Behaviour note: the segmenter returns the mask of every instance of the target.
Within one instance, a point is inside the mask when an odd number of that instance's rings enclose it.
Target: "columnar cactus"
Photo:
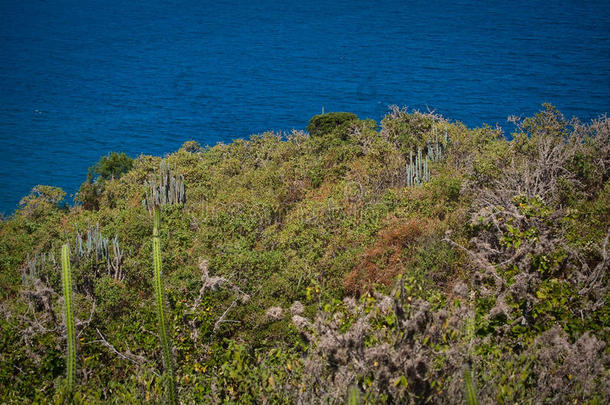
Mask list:
[[[430,181],[431,177],[429,167],[429,161],[438,162],[443,158],[447,145],[449,141],[447,129],[445,129],[444,136],[444,140],[440,139],[437,132],[437,127],[432,127],[433,135],[426,144],[425,148],[426,152],[424,157],[422,149],[418,147],[417,155],[414,158],[412,150],[409,154],[409,160],[406,166],[406,187],[418,186]]]
[[[462,372],[463,372],[465,400],[466,405],[478,405],[478,400],[470,364],[472,363],[469,359],[464,366]],[[469,358],[473,357],[473,342],[475,334],[476,325],[475,324],[475,317],[472,316],[467,319],[466,325],[465,337],[468,342],[469,348],[468,347]]]
[[[95,227],[88,225],[86,233],[86,239],[83,239],[83,235],[79,231],[77,226],[76,229],[75,245],[73,251],[74,255],[77,260],[81,260],[85,258],[101,262],[105,262],[107,274],[120,281],[123,277],[121,266],[123,261],[124,253],[120,248],[117,234],[113,239],[104,237],[99,228],[99,223]]]
[[[406,166],[406,183],[407,187],[418,186],[426,182],[430,181],[430,172],[429,168],[428,157],[422,158],[422,152],[419,147],[417,155],[413,160],[413,153],[410,151],[409,162]]]
[[[68,244],[63,244],[61,252],[62,274],[62,280],[64,300],[64,310],[67,345],[67,355],[66,359],[67,371],[67,387],[70,394],[74,392],[75,381],[76,377],[76,352],[75,331],[73,314],[72,293],[72,282],[70,262],[70,252]]]
[[[99,265],[105,266],[108,275],[118,280],[122,280],[124,276],[121,269],[125,253],[120,247],[117,234],[111,239],[104,237],[99,228],[99,224],[92,226],[89,224],[85,233],[81,233],[76,225],[76,234],[73,245],[70,252],[73,259],[76,263],[80,263],[84,259],[94,261],[97,269]],[[32,256],[28,254],[27,264],[24,268],[22,276],[22,280],[24,284],[29,280],[39,278],[48,271],[57,271],[58,265],[52,248],[49,252],[37,253]]]
[[[449,140],[448,135],[447,129],[445,129],[444,134],[444,141],[440,140],[437,132],[437,128],[433,126],[433,133],[434,135],[433,140],[428,141],[426,147],[427,152],[426,154],[428,158],[434,162],[438,162],[442,159],[447,145]]]
[[[162,272],[161,257],[160,238],[159,234],[160,222],[160,207],[155,207],[153,215],[153,279],[159,328],[159,335],[163,354],[164,372],[164,378],[166,383],[168,404],[176,404],[176,389],[171,344],[164,308],[164,292],[161,277]]]
[[[40,275],[44,269],[48,266],[55,269],[57,264],[54,252],[52,250],[47,253],[40,253],[36,252],[32,257],[28,252],[27,261],[27,266],[23,269],[22,278],[22,283],[25,284],[29,281],[40,277]]]
[[[160,167],[160,179],[159,183],[152,178],[149,182],[149,189],[146,193],[146,198],[142,202],[144,207],[152,214],[155,206],[161,207],[167,205],[183,205],[186,201],[186,196],[184,182],[184,177],[180,174],[176,175],[174,170],[170,169],[165,161],[162,161]]]
[[[353,385],[349,387],[348,392],[348,396],[347,405],[361,405],[362,401],[360,396],[360,392],[357,386]]]
[[[159,234],[161,218],[161,208],[166,205],[184,204],[186,199],[183,175],[175,175],[173,171],[169,169],[166,163],[162,161],[160,169],[160,181],[150,180],[146,198],[143,202],[143,206],[147,208],[153,217],[153,286],[155,291],[160,341],[163,355],[164,371],[164,377],[167,393],[167,402],[171,404],[177,403],[177,396],[170,335],[168,329],[168,321],[165,315],[165,309],[163,285],[161,280],[162,272],[160,238]]]
[[[469,366],[465,366],[463,370],[463,375],[465,386],[465,403],[468,405],[478,405],[478,401],[471,371]]]

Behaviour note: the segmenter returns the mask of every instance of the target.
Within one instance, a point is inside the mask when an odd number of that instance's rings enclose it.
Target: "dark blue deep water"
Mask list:
[[[162,155],[177,149],[190,138],[209,145],[268,130],[281,131],[305,128],[310,117],[324,110],[353,112],[380,121],[390,104],[433,110],[474,127],[485,123],[507,127],[507,115],[530,115],[539,110],[541,102],[552,102],[566,115],[588,120],[610,110],[610,1],[596,1],[412,1],[228,1],[0,0],[0,212],[12,213],[21,197],[37,184],[59,185],[71,195],[85,179],[87,168],[109,151],[123,151],[134,157],[142,153]]]

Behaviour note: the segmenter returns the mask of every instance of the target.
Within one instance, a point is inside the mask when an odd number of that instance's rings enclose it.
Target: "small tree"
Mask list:
[[[61,188],[44,185],[37,185],[32,190],[29,195],[21,199],[19,212],[32,219],[42,217],[52,212],[56,212],[62,210],[61,202],[63,201],[66,194]]]
[[[104,181],[109,180],[118,179],[132,168],[134,159],[123,153],[112,152],[106,156],[103,156],[95,165],[89,168],[86,182],[82,183],[75,200],[82,203],[85,209],[91,210],[99,208],[99,197],[104,188]]]
[[[133,159],[124,153],[111,152],[111,153],[103,157],[93,166],[89,168],[88,179],[92,179],[95,175],[98,179],[107,180],[119,178],[133,167]]]

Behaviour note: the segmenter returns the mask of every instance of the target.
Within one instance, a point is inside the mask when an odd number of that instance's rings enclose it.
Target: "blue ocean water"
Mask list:
[[[162,155],[177,149],[188,139],[211,145],[269,130],[282,131],[304,128],[312,115],[325,111],[348,111],[380,121],[390,104],[435,111],[473,127],[484,124],[507,126],[507,115],[533,115],[543,102],[553,102],[564,114],[588,120],[610,110],[610,3],[606,1],[556,1],[524,0],[478,2],[461,0],[397,1],[269,1],[154,1],[140,2],[109,0],[0,0],[0,212],[10,213],[35,184],[59,185],[71,195],[85,179],[87,168],[109,151],[122,151],[134,157],[142,153]]]

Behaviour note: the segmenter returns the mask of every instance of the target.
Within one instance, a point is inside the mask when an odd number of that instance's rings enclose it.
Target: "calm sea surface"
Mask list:
[[[610,1],[413,1],[222,1],[10,0],[0,1],[0,212],[11,213],[24,195],[36,184],[58,185],[71,195],[85,179],[87,168],[109,151],[123,151],[130,155],[169,153],[191,138],[209,146],[269,130],[282,131],[304,128],[312,115],[325,111],[348,111],[380,121],[390,104],[433,110],[474,127],[485,123],[507,127],[507,115],[533,115],[543,102],[553,102],[565,115],[589,119],[610,111]]]

